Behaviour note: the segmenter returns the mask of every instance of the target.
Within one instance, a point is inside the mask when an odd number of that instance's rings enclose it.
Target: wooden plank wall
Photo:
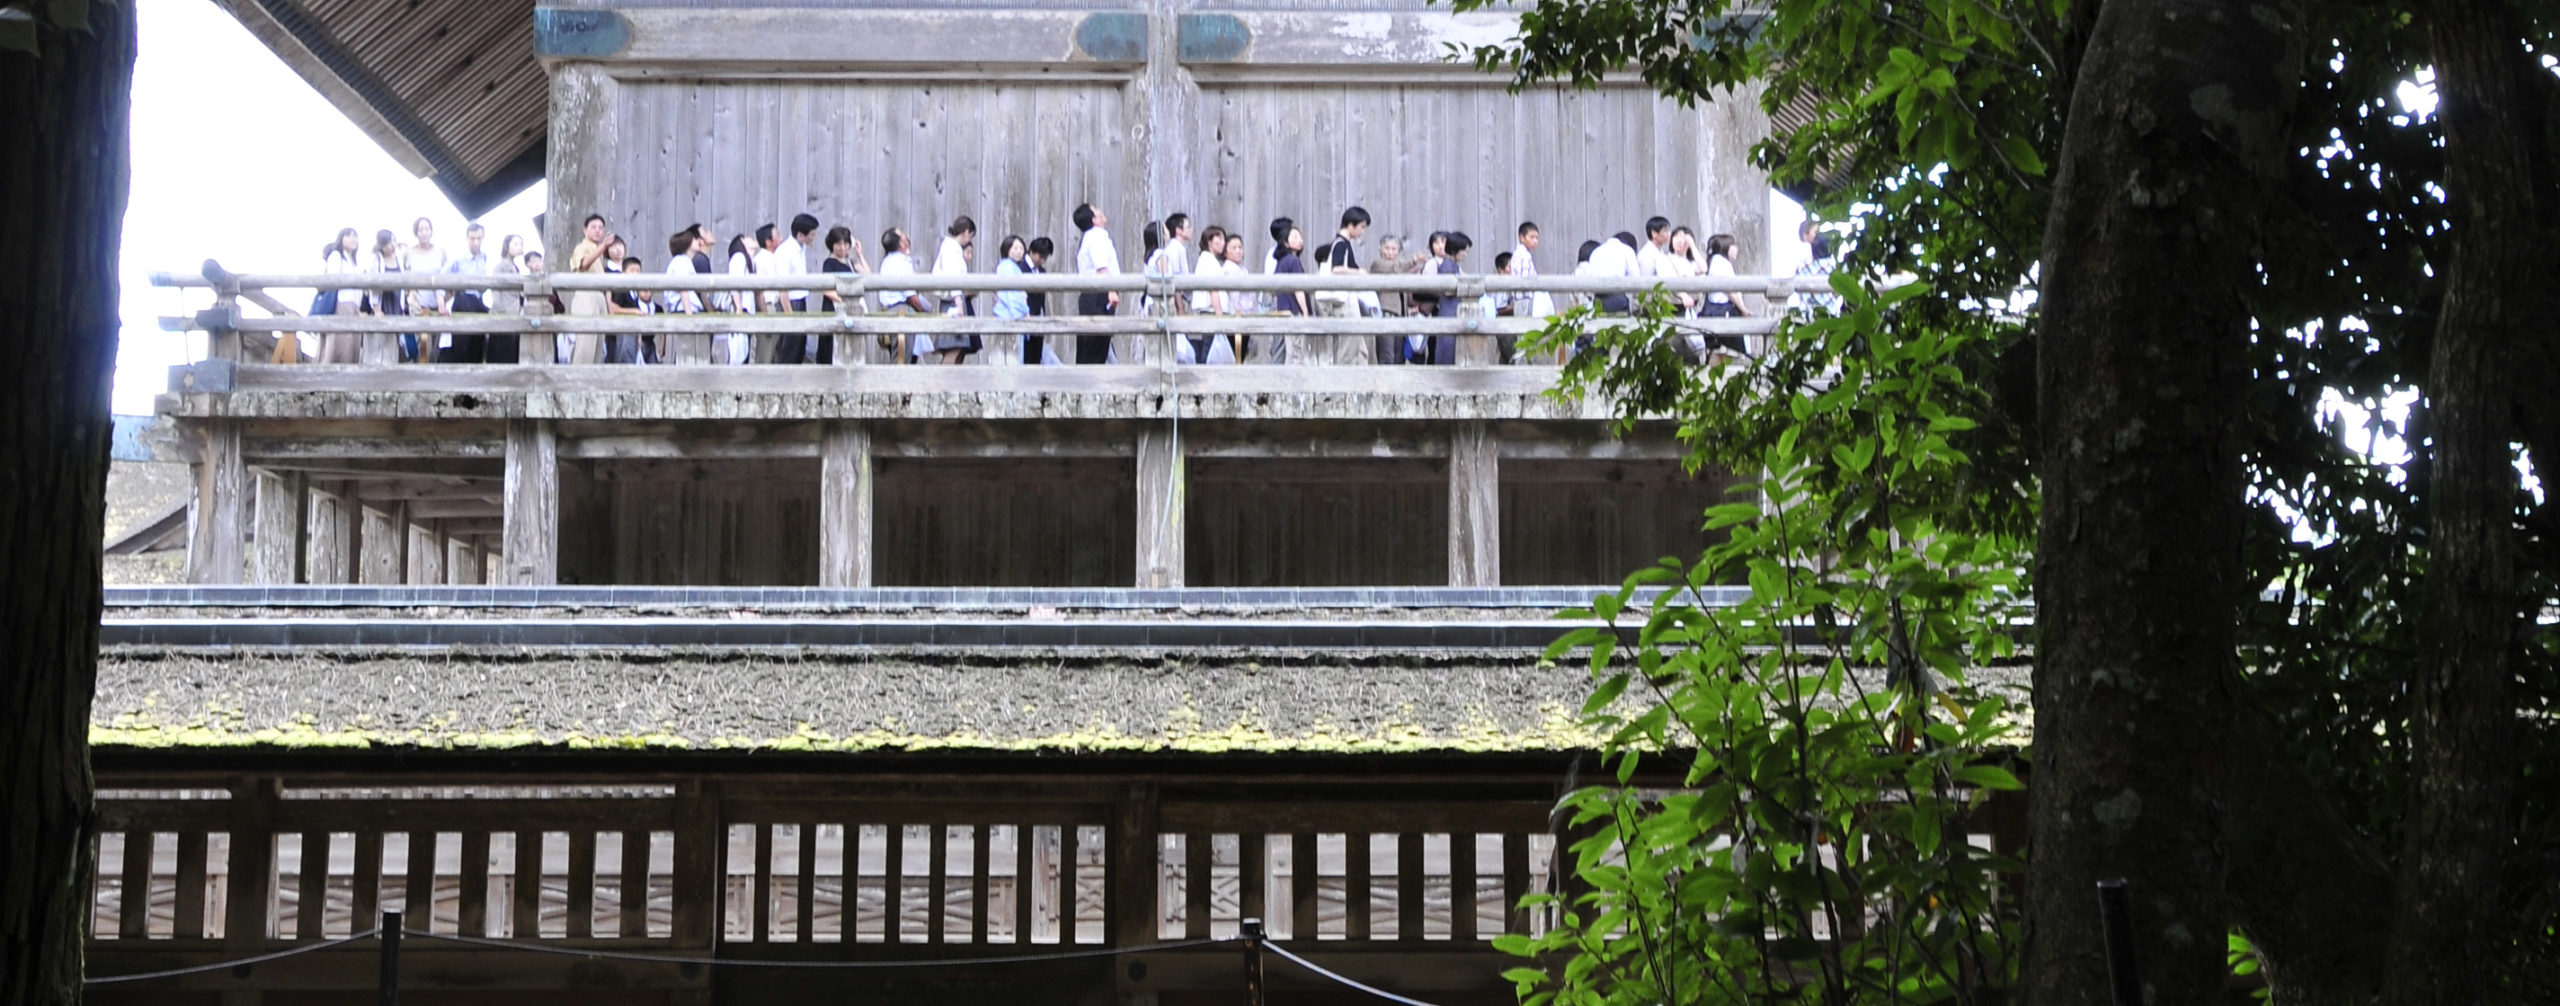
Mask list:
[[[1136,502],[1132,462],[1124,458],[967,460],[885,458],[878,460],[873,547],[876,583],[886,586],[1128,586],[1134,582]]]
[[[786,228],[794,213],[810,212],[826,226],[849,225],[875,268],[884,257],[877,240],[886,226],[902,226],[914,241],[921,268],[929,266],[944,228],[956,214],[970,214],[980,223],[976,271],[992,271],[998,239],[1009,233],[1052,236],[1061,249],[1059,264],[1071,261],[1071,210],[1089,199],[1129,222],[1123,248],[1135,265],[1138,219],[1128,178],[1122,86],[1104,83],[690,79],[629,81],[619,88],[622,162],[616,177],[629,202],[603,210],[653,269],[664,267],[666,235],[693,222],[705,222],[722,241],[769,221]],[[825,257],[823,247],[811,251],[811,266]]]
[[[1327,459],[1307,461],[1206,458],[1191,460],[1186,519],[1189,583],[1196,586],[1446,585],[1448,498],[1445,461],[1437,459]]]
[[[1736,500],[1727,491],[1733,480],[1713,474],[1691,479],[1676,462],[1564,461],[1505,459],[1500,508],[1503,582],[1515,585],[1581,585],[1618,583],[1627,573],[1671,555],[1693,562],[1710,542],[1723,537],[1702,531],[1706,508]]]
[[[624,460],[561,461],[561,579],[564,583],[676,585],[803,585],[817,583],[817,462],[812,458],[700,461]]]

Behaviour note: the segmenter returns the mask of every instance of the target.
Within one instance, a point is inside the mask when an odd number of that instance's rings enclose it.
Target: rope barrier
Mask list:
[[[762,960],[700,957],[569,947],[541,943],[404,930],[406,936],[471,945],[594,959],[715,966],[824,969],[848,970],[986,966],[1085,959],[1177,950],[1240,942],[1242,936],[1041,954],[951,959],[889,959],[838,961]]]
[[[240,959],[166,970],[85,979],[84,984],[90,986],[126,983],[220,971],[316,952],[379,936],[382,930],[378,927],[344,937]]]
[[[1439,1006],[1432,1003],[1396,994],[1365,984],[1322,967],[1274,943],[1264,940],[1260,946],[1320,976],[1350,988],[1405,1006]]]

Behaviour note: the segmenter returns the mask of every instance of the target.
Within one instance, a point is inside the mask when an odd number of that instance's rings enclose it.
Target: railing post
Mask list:
[[[242,336],[230,323],[237,318],[237,303],[240,287],[237,276],[221,268],[217,261],[209,259],[204,263],[203,276],[213,285],[215,296],[212,314],[222,319],[221,327],[207,329],[207,358],[235,363],[242,362]],[[290,337],[280,333],[279,338]]]
[[[403,914],[397,911],[381,912],[381,929],[378,937],[379,953],[379,969],[377,991],[378,1006],[397,1006],[399,998],[399,977]]]
[[[526,276],[523,281],[522,312],[526,332],[520,338],[519,363],[542,366],[553,365],[557,359],[556,337],[544,321],[551,315],[550,306],[551,286],[547,275]]]
[[[1266,1006],[1266,988],[1263,961],[1264,926],[1261,918],[1245,918],[1240,921],[1240,933],[1244,942],[1244,965],[1247,1006]]]
[[[1454,361],[1457,366],[1478,367],[1489,366],[1499,362],[1499,351],[1492,336],[1479,334],[1485,315],[1483,308],[1485,282],[1483,276],[1467,275],[1459,279],[1457,313],[1468,334],[1455,337]]]
[[[869,337],[852,333],[854,319],[867,314],[868,302],[867,282],[860,273],[838,273],[836,279],[838,334],[832,337],[831,361],[837,367],[854,367],[869,364],[870,347],[875,341]]]

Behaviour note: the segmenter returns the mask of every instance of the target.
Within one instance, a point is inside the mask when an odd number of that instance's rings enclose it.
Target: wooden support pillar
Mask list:
[[[240,424],[233,420],[209,420],[201,425],[203,449],[195,471],[197,483],[187,558],[188,582],[203,584],[226,584],[242,582],[244,545],[248,532],[248,480],[242,452]]]
[[[446,537],[443,532],[443,521],[439,519],[407,524],[408,539],[407,558],[404,582],[413,585],[442,585],[445,581]]]
[[[1500,584],[1499,443],[1483,422],[1461,423],[1452,433],[1449,461],[1448,575],[1451,586],[1496,586]]]
[[[404,584],[410,542],[405,501],[392,501],[378,505],[359,506],[362,517],[361,582],[368,584],[395,585]]]
[[[444,583],[451,585],[479,585],[485,583],[485,571],[482,564],[482,554],[476,534],[459,534],[444,537]]]
[[[351,482],[334,481],[309,484],[310,503],[307,514],[309,550],[305,565],[306,582],[317,584],[341,584],[354,582],[359,538],[358,520]]]
[[[872,431],[860,422],[838,421],[827,424],[821,443],[821,478],[820,581],[826,587],[867,587],[873,584],[873,554],[874,488]]]
[[[1176,430],[1170,424],[1141,429],[1136,444],[1136,586],[1158,588],[1182,587],[1185,581],[1184,532],[1185,492],[1185,467]]]
[[[257,474],[252,580],[261,584],[293,584],[303,582],[309,502],[306,474],[298,471],[278,472],[260,470]]]
[[[1123,947],[1160,942],[1164,908],[1159,902],[1163,887],[1159,880],[1159,791],[1154,784],[1131,783],[1114,810],[1106,844],[1108,944]],[[1114,969],[1123,972],[1120,987],[1122,1002],[1136,1006],[1135,996],[1152,1001],[1152,990],[1127,979],[1126,969]]]
[[[504,583],[515,585],[549,585],[558,583],[559,480],[556,437],[548,421],[515,420],[508,423],[504,475]]]

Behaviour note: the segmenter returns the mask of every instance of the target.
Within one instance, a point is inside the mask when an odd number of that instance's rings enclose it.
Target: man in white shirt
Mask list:
[[[1107,230],[1108,217],[1100,210],[1088,203],[1076,207],[1070,218],[1081,235],[1075,261],[1075,272],[1080,275],[1117,275],[1122,272],[1116,248]],[[1076,338],[1075,363],[1080,364],[1102,364],[1109,360],[1110,336],[1083,335]],[[1116,314],[1119,298],[1116,292],[1079,294],[1078,314],[1088,316]]]
[[[1600,244],[1594,251],[1589,262],[1589,275],[1608,277],[1639,277],[1638,255],[1634,246],[1638,243],[1630,233],[1619,232]],[[1613,314],[1627,314],[1632,302],[1627,294],[1601,294],[1595,299],[1602,312]]]
[[[1648,278],[1659,278],[1670,274],[1667,247],[1671,225],[1665,217],[1653,216],[1645,222],[1645,240],[1636,253],[1636,275]]]
[[[878,273],[883,282],[894,276],[914,276],[917,272],[912,254],[911,242],[901,229],[893,227],[883,233],[880,244],[884,254]],[[881,310],[905,313],[932,313],[929,301],[921,291],[884,289],[877,292]],[[913,338],[897,337],[894,352],[900,360],[910,355],[930,355],[930,342],[920,337]]]
[[[969,273],[976,225],[971,217],[962,214],[952,222],[939,246],[931,272],[936,275],[964,275]],[[933,353],[943,364],[959,364],[968,353],[976,349],[976,337],[965,335],[936,336],[932,344]],[[945,302],[942,313],[952,317],[974,316],[974,307],[969,294],[959,291],[942,291]]]
[[[768,276],[789,274],[788,260],[796,257],[780,252],[783,239],[779,226],[765,222],[753,232],[754,247],[750,252],[754,274]],[[773,363],[792,362],[782,358],[783,336],[768,334],[754,337],[754,358],[756,363]],[[780,290],[760,290],[754,295],[759,312],[778,312],[790,309],[787,292]]]
[[[707,251],[707,240],[696,226],[671,234],[668,243],[671,257],[663,272],[671,276],[690,276],[698,273],[695,256]],[[708,338],[698,335],[679,335],[666,337],[670,362],[704,363],[708,358]],[[666,313],[696,314],[703,310],[702,294],[697,291],[671,289],[660,292],[657,308]]]
[[[791,221],[791,244],[778,246],[775,256],[779,275],[808,276],[808,251],[815,241],[818,229],[818,219],[807,213],[799,213]],[[806,362],[813,357],[811,346],[814,336],[781,336],[774,356],[777,363],[794,364]],[[788,310],[794,313],[804,313],[821,300],[815,292],[806,288],[787,291]]]
[[[1535,223],[1523,221],[1517,229],[1517,243],[1510,254],[1510,275],[1535,277],[1538,273],[1533,254],[1541,241],[1541,231]],[[1516,317],[1544,317],[1552,312],[1552,299],[1541,293],[1520,292],[1511,295],[1511,312]]]

